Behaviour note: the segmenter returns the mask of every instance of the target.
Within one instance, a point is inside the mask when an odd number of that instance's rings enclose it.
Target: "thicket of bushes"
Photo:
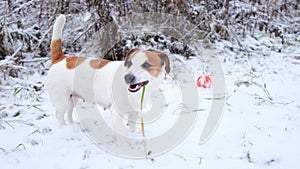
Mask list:
[[[53,22],[59,13],[67,14],[70,24],[64,30],[68,36],[64,41],[65,52],[79,52],[82,48],[82,44],[87,41],[100,29],[109,22],[114,22],[117,18],[135,13],[151,12],[155,12],[171,14],[177,16],[181,16],[193,24],[200,30],[202,38],[212,42],[219,40],[227,40],[235,43],[241,45],[237,37],[248,35],[255,36],[256,32],[260,31],[276,38],[280,38],[282,44],[286,43],[288,34],[293,34],[298,37],[300,28],[299,22],[300,0],[218,0],[214,1],[198,0],[156,0],[152,1],[140,0],[113,0],[109,1],[105,0],[58,0],[54,1],[34,0],[9,0],[0,2],[0,62],[0,70],[7,72],[20,68],[10,66],[13,65],[22,66],[27,59],[39,60],[37,58],[49,57],[49,47]],[[123,48],[128,40],[135,44],[137,39],[133,36],[131,37],[124,37],[105,57],[109,59],[122,59],[127,49]],[[167,48],[172,52],[181,54],[188,57],[194,54],[185,43],[184,49],[177,49],[175,45],[169,44],[167,45],[160,45],[161,48]],[[159,33],[154,33],[145,35],[140,39],[150,39],[144,37],[171,39]],[[78,22],[78,18],[82,19],[87,18],[86,22]],[[15,73],[7,73],[11,76]],[[177,40],[172,39],[171,43]],[[150,43],[146,41],[145,44]]]

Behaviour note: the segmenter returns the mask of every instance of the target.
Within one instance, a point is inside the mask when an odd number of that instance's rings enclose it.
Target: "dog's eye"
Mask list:
[[[152,65],[147,62],[146,62],[142,64],[142,68],[146,68],[145,69],[152,67],[150,66]]]
[[[130,61],[126,61],[125,63],[125,67],[126,66],[129,68],[132,64],[132,62]]]

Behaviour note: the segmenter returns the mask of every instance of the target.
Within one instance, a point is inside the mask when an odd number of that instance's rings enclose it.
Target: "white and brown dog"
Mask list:
[[[149,101],[151,93],[158,89],[165,71],[168,74],[170,70],[169,59],[166,54],[154,51],[144,51],[137,49],[131,50],[126,56],[124,61],[112,61],[87,57],[71,56],[64,56],[62,49],[62,31],[65,21],[65,15],[60,15],[55,22],[53,32],[51,44],[51,58],[52,64],[45,81],[46,89],[56,109],[56,116],[59,121],[60,125],[65,125],[65,117],[66,113],[70,123],[73,123],[72,114],[74,107],[79,99],[100,105],[111,110],[113,126],[116,132],[124,134],[126,128],[123,125],[122,115],[127,114],[130,129],[135,131],[135,121],[138,116],[140,107],[141,89],[143,85],[147,85],[144,97],[144,105]]]

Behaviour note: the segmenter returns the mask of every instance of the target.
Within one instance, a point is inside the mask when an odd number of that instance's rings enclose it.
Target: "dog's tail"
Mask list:
[[[52,64],[54,64],[63,58],[64,56],[62,49],[62,30],[64,26],[66,18],[64,17],[66,16],[61,14],[56,20],[54,24],[53,31],[52,39],[50,48],[51,54],[51,58]]]

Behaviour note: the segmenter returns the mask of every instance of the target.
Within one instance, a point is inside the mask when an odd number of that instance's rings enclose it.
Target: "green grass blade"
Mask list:
[[[141,120],[141,126],[142,134],[144,138],[144,146],[146,158],[147,158],[147,157],[149,154],[149,152],[147,152],[147,145],[146,141],[145,136],[144,126],[143,115],[142,111],[143,107],[144,96],[146,85],[143,85],[142,93],[141,98],[140,104]]]
[[[26,149],[26,148],[24,144],[21,143],[15,147],[13,151],[14,152],[15,151],[20,147],[22,147],[25,151]]]
[[[14,89],[13,95],[15,96],[19,94],[22,90],[23,89],[18,87]]]
[[[146,85],[143,85],[142,94],[141,99],[140,106],[141,114],[142,112],[143,105],[144,97],[144,96]]]

